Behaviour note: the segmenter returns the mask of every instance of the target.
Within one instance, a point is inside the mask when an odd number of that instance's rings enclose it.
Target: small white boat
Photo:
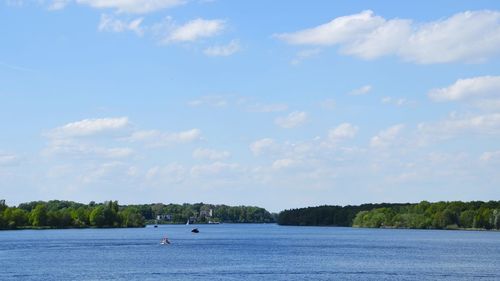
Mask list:
[[[167,237],[163,238],[162,239],[160,242],[161,245],[167,245],[171,244],[171,243]]]

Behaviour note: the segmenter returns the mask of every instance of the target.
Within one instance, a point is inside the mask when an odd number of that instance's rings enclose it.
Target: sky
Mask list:
[[[234,205],[256,205],[275,211],[291,208],[329,204],[343,205],[373,202],[403,202],[500,199],[500,1],[283,1],[170,0],[0,0],[0,196],[10,205],[35,200],[72,200],[80,202],[118,200],[122,204],[162,202],[167,203],[199,202]]]

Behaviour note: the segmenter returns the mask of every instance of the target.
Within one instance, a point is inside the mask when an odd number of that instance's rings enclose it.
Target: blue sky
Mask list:
[[[200,202],[257,205],[276,211],[286,208],[325,204],[356,204],[368,202],[417,202],[421,200],[497,200],[500,196],[500,14],[499,1],[422,1],[407,3],[392,1],[324,1],[83,0],[7,0],[0,4],[0,170],[0,196],[12,204],[33,200],[64,199],[83,202],[115,199],[123,203],[176,202]]]

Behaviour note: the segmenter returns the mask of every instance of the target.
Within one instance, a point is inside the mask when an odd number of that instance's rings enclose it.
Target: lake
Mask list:
[[[500,280],[500,232],[423,230],[365,229],[334,227],[304,227],[280,226],[273,224],[223,224],[219,225],[162,225],[157,228],[149,227],[138,229],[83,229],[0,231],[0,280],[253,280],[459,280]],[[168,236],[172,244],[167,246],[158,244],[163,236]],[[199,227],[199,235],[189,232],[194,227]]]

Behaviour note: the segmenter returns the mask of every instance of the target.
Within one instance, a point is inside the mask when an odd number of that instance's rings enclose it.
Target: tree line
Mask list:
[[[98,204],[91,202],[87,205],[69,201],[52,200],[47,202],[41,201],[36,201],[20,204],[16,207],[9,207],[2,201],[0,205],[0,229],[46,228],[78,228],[95,227],[99,228],[110,227],[145,227],[145,220],[138,208],[131,206],[120,206],[117,201],[109,201]]]
[[[388,203],[374,204],[365,204],[357,206],[323,206],[286,210],[279,213],[278,218],[278,224],[285,225],[333,226],[348,226],[377,228],[381,227],[427,229],[500,229],[500,201],[491,201],[485,202],[481,201],[463,202],[459,201],[430,203],[425,201],[418,203],[412,203],[392,204]]]
[[[235,223],[266,223],[275,222],[274,216],[263,208],[251,206],[238,206],[216,205],[200,203],[192,204],[164,204],[160,203],[136,205],[119,205],[117,201],[108,201],[101,203],[92,202],[85,204],[69,201],[52,200],[47,202],[41,201],[36,201],[20,204],[16,207],[7,206],[4,201],[0,199],[0,229],[47,228],[80,228],[95,227],[99,228],[112,227],[143,227],[148,223],[186,223],[187,219],[194,223],[218,222]],[[156,220],[158,215],[162,216],[161,221]]]
[[[397,204],[383,203],[381,204],[369,204],[340,206],[336,205],[331,206],[327,205],[322,206],[301,208],[285,210],[279,213],[277,221],[279,225],[318,226],[352,226],[353,218],[361,211],[369,210],[377,208],[406,205],[404,204]]]
[[[186,203],[182,204],[171,204],[156,203],[152,204],[135,205],[141,212],[145,219],[151,223],[155,222],[164,223],[186,223],[187,220],[197,223],[215,222],[232,223],[268,223],[275,222],[274,216],[264,208],[252,206],[234,206],[207,204],[201,203],[190,204]],[[156,218],[159,215],[168,216],[168,219],[163,217],[158,222]],[[209,214],[211,209],[211,217]]]
[[[492,201],[484,202],[480,201],[464,202],[457,201],[449,202],[440,202],[432,203],[425,201],[419,202],[421,203],[404,206],[376,208],[368,211],[362,211],[357,214],[353,222],[353,226],[360,227],[383,227],[398,228],[431,229],[495,229],[500,230],[500,201]]]

